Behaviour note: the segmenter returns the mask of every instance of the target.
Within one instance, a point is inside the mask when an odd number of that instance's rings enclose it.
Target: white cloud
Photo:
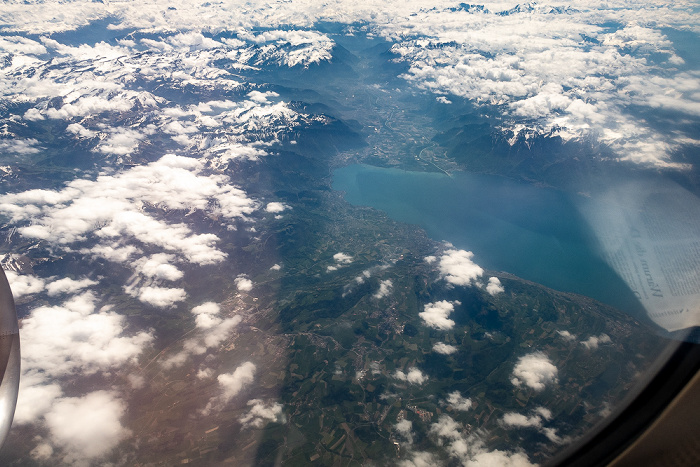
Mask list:
[[[46,284],[46,291],[49,296],[55,296],[61,294],[74,293],[89,286],[97,284],[97,282],[86,278],[78,280],[74,280],[67,277],[53,281]]]
[[[125,405],[113,392],[97,391],[74,397],[65,397],[58,379],[78,375],[82,377],[112,371],[136,360],[154,338],[149,332],[141,331],[130,336],[125,334],[126,320],[106,307],[97,309],[95,296],[90,292],[85,292],[55,306],[44,306],[33,309],[22,322],[22,374],[15,418],[16,424],[43,423],[49,431],[49,441],[40,441],[30,455],[39,460],[48,456],[68,464],[88,465],[89,460],[106,454],[130,433],[119,422],[125,411]],[[64,283],[57,289],[73,289],[73,283]]]
[[[60,109],[50,108],[45,111],[47,118],[69,120],[76,117],[80,117],[107,112],[122,112],[130,110],[134,103],[124,98],[114,97],[110,99],[97,96],[84,96],[70,103],[64,104]],[[131,129],[121,128],[115,128],[110,131],[115,143],[119,143],[126,140],[119,139],[135,135],[140,135],[140,133]]]
[[[339,264],[348,264],[352,262],[353,261],[353,257],[344,253],[340,252],[333,255],[334,262],[335,261]]]
[[[149,257],[143,257],[134,262],[135,270],[139,273],[147,277],[156,279],[174,281],[181,279],[184,275],[182,271],[172,264],[177,259],[174,255],[162,253],[152,255]]]
[[[517,413],[510,412],[503,415],[502,421],[506,426],[517,427],[531,427],[540,428],[542,425],[542,419],[537,416],[525,417],[527,416]]]
[[[579,5],[565,14],[557,14],[548,6],[537,6],[521,13],[514,11],[507,15],[498,14],[507,5],[495,4],[480,13],[450,11],[444,7],[424,10],[415,14],[395,17],[378,29],[397,42],[391,50],[410,65],[404,78],[439,95],[449,93],[466,98],[477,104],[498,109],[503,115],[503,128],[521,135],[550,132],[565,139],[578,138],[597,138],[615,150],[619,158],[663,167],[677,166],[667,161],[671,152],[682,144],[682,135],[662,133],[635,116],[635,107],[657,108],[664,107],[691,115],[700,113],[700,100],[690,92],[683,92],[679,86],[686,73],[677,69],[673,45],[661,32],[662,27],[698,28],[697,19],[678,8],[634,2],[614,9],[604,4]],[[606,21],[623,24],[621,29],[610,32],[603,26]],[[659,65],[653,58],[653,54],[669,56],[669,64]],[[650,27],[646,19],[653,9],[659,22]]]
[[[335,264],[333,265],[327,266],[326,271],[331,272],[336,270],[345,265],[352,263],[353,257],[344,253],[340,252],[333,255],[333,260],[334,258]]]
[[[564,331],[557,331],[558,334],[566,341],[572,341],[576,339],[576,336],[572,334],[568,331],[566,330],[562,330]]]
[[[191,309],[191,311],[195,318],[195,326],[201,332],[190,339],[185,340],[182,350],[166,359],[162,362],[162,366],[167,369],[174,367],[183,365],[191,355],[203,355],[207,350],[218,346],[227,339],[231,337],[231,332],[242,320],[241,316],[235,315],[225,318],[220,316],[221,310],[220,306],[213,302],[206,302]]]
[[[275,264],[269,268],[273,271],[278,271],[282,269],[282,266],[279,264]]]
[[[196,316],[201,315],[217,315],[220,311],[220,307],[217,303],[213,302],[206,302],[202,304],[192,308],[191,313]]]
[[[212,348],[218,346],[228,338],[230,337],[232,330],[243,320],[238,314],[231,317],[223,319],[214,327],[209,329],[209,330],[204,336],[202,341],[206,348]]]
[[[413,384],[421,385],[427,381],[428,377],[422,373],[422,371],[415,367],[409,368],[407,374],[400,370],[396,370],[393,376],[396,379],[407,382]]]
[[[62,396],[63,392],[59,384],[55,382],[49,382],[45,376],[35,369],[22,368],[22,375],[20,379],[20,388],[13,423],[19,425],[36,422],[48,412],[56,399]]]
[[[29,108],[25,113],[23,117],[25,119],[31,121],[37,121],[44,120],[45,118],[41,113],[40,111],[35,108]],[[70,128],[69,131],[71,131]]]
[[[420,318],[429,326],[439,330],[450,330],[455,326],[455,322],[447,317],[454,311],[454,303],[443,300],[437,302],[425,304],[424,311],[419,313]],[[458,304],[460,302],[454,302]]]
[[[458,351],[458,348],[455,346],[441,342],[437,342],[437,343],[433,345],[433,351],[434,351],[441,354],[448,355],[452,354]]]
[[[464,465],[479,467],[495,466],[504,467],[533,467],[526,455],[520,452],[509,452],[497,450],[488,451],[484,445],[482,438],[477,433],[467,434],[461,425],[447,415],[442,414],[436,423],[431,424],[430,429],[431,435],[437,438],[438,444],[442,445],[450,456],[456,459]]]
[[[473,284],[483,273],[483,269],[477,265],[472,261],[473,253],[468,251],[462,250],[451,249],[446,251],[440,256],[438,269],[442,278],[451,284],[461,286],[468,286]]]
[[[26,155],[37,154],[41,152],[41,149],[36,147],[39,143],[36,139],[12,139],[10,140],[4,139],[0,141],[0,150],[4,153],[10,153],[22,155]]]
[[[490,277],[486,286],[486,290],[490,295],[494,296],[505,291],[500,281],[497,277]]]
[[[558,369],[551,362],[545,354],[541,352],[537,352],[520,357],[514,368],[511,382],[516,386],[520,386],[523,384],[537,391],[543,390],[547,384],[557,382]]]
[[[607,334],[603,333],[598,336],[591,336],[586,340],[580,342],[583,346],[590,350],[596,350],[600,344],[607,344],[611,343],[611,338]]]
[[[177,48],[188,47],[192,50],[202,48],[207,49],[220,47],[221,43],[215,40],[208,38],[197,32],[191,31],[190,32],[177,34],[168,38],[168,42]]]
[[[419,452],[413,451],[408,454],[412,457],[399,461],[398,466],[401,467],[434,467],[443,465],[435,455],[431,453],[425,452]]]
[[[225,373],[218,376],[217,379],[223,391],[223,396],[225,403],[235,396],[242,390],[253,382],[256,370],[256,366],[250,362],[246,362],[241,365],[232,373]]]
[[[259,399],[255,399],[248,401],[247,405],[251,407],[248,413],[239,419],[245,428],[246,427],[263,428],[268,422],[284,422],[285,417],[284,417],[282,404],[276,402],[270,403],[266,403]]]
[[[140,375],[136,374],[128,374],[127,377],[128,382],[131,388],[136,389],[140,389],[144,387],[146,383],[146,381],[144,377]]]
[[[238,367],[234,372],[221,374],[217,377],[221,393],[210,400],[202,411],[202,415],[208,415],[215,410],[221,410],[228,402],[253,383],[256,371],[256,366],[250,362],[245,362]]]
[[[289,207],[284,204],[279,202],[271,202],[266,205],[265,210],[266,212],[271,213],[278,213],[282,212],[288,208]]]
[[[30,455],[33,459],[41,461],[46,461],[54,456],[54,450],[50,443],[45,442],[41,442],[34,447],[30,453]]]
[[[380,299],[385,297],[389,295],[392,289],[393,285],[392,281],[389,279],[385,280],[381,280],[379,288],[373,296],[376,299]]]
[[[65,248],[76,242],[100,242],[88,250],[97,255],[103,253],[108,258],[114,258],[115,242],[117,247],[122,246],[119,242],[132,238],[144,244],[158,247],[187,261],[198,264],[210,264],[222,261],[227,255],[214,247],[219,238],[213,234],[196,234],[184,223],[173,224],[159,218],[157,213],[141,210],[144,203],[166,210],[200,210],[229,220],[243,218],[257,209],[257,203],[247,197],[243,191],[231,185],[227,176],[214,174],[202,175],[203,162],[182,156],[167,155],[155,162],[126,170],[113,175],[102,174],[95,180],[75,179],[60,190],[32,190],[0,196],[0,211],[12,217],[13,222],[33,222],[17,229],[24,237],[42,239]],[[172,277],[178,273],[171,269],[166,274]]]
[[[77,123],[72,123],[67,126],[66,130],[70,133],[72,133],[80,137],[85,138],[91,138],[97,136],[98,132],[84,128],[81,124]],[[24,118],[28,118],[27,114],[31,111],[27,111]],[[35,111],[37,109],[29,109]]]
[[[44,306],[33,309],[22,322],[22,368],[28,372],[35,370],[40,371],[48,377],[55,377],[78,373],[87,375],[117,367],[134,360],[154,338],[150,333],[142,331],[130,336],[125,335],[125,318],[105,308],[96,311],[94,303],[96,299],[89,291],[58,306]]]
[[[234,281],[238,290],[241,291],[248,292],[252,290],[253,286],[253,282],[249,279],[244,276],[246,275],[239,275]]]
[[[412,423],[411,421],[404,418],[395,424],[394,427],[396,431],[405,442],[409,445],[413,444],[413,440]]]
[[[120,421],[126,410],[126,404],[113,393],[105,391],[96,391],[80,397],[66,397],[55,400],[45,418],[46,425],[49,430],[52,443],[66,452],[64,460],[71,463],[99,457],[106,454],[116,447],[118,443],[131,434],[129,430],[123,427]]]
[[[98,147],[99,151],[105,154],[112,154],[120,156],[127,155],[135,151],[140,143],[146,136],[146,135],[137,130],[126,128],[117,128],[109,129],[110,134]]]
[[[544,407],[537,407],[531,416],[527,416],[513,412],[508,412],[502,417],[501,422],[505,427],[524,428],[534,428],[547,437],[552,443],[559,444],[566,441],[556,434],[556,429],[544,426],[544,422],[552,418],[552,414],[550,410]]]
[[[448,395],[446,401],[454,410],[465,411],[470,410],[473,405],[471,399],[466,398],[461,395],[459,391],[454,391]]]
[[[159,308],[169,308],[179,302],[184,301],[187,295],[184,289],[180,288],[171,288],[147,286],[138,289],[137,296],[140,301]]]
[[[39,43],[31,39],[19,36],[5,36],[0,39],[0,50],[6,51],[11,53],[39,55],[44,54],[47,52],[46,48]]]
[[[27,274],[19,274],[13,271],[7,270],[5,273],[11,288],[14,297],[17,298],[30,294],[38,293],[43,291],[45,287],[45,280],[36,276]]]

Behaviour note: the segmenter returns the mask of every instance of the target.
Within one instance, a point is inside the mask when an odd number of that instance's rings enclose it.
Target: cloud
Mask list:
[[[572,341],[576,339],[576,336],[572,334],[568,331],[566,330],[562,330],[564,331],[557,331],[558,334],[566,341]]]
[[[30,455],[33,459],[41,461],[46,461],[53,457],[54,450],[50,443],[45,442],[41,442],[35,446],[35,448],[30,451]]]
[[[598,336],[591,336],[586,340],[580,343],[589,350],[596,350],[600,344],[607,344],[611,343],[611,338],[607,334],[603,333]]]
[[[493,466],[514,467],[533,467],[526,455],[520,452],[511,452],[496,450],[490,451],[486,448],[482,439],[477,433],[467,434],[461,425],[444,413],[438,419],[436,423],[431,424],[429,432],[433,437],[437,438],[438,443],[444,447],[449,456],[456,459],[464,465],[479,467]]]
[[[41,152],[41,149],[35,146],[40,143],[35,139],[15,139],[7,140],[0,140],[0,151],[4,153],[9,153],[21,155],[26,155],[37,154]]]
[[[251,291],[253,287],[253,282],[249,279],[244,276],[246,275],[239,275],[234,281],[238,290],[240,291],[247,292]]]
[[[23,117],[25,120],[34,121],[38,121],[43,120],[45,119],[44,115],[42,115],[40,111],[35,108],[29,108],[25,113]],[[72,131],[74,129],[67,128],[68,131]]]
[[[543,390],[547,384],[557,382],[558,369],[551,362],[543,352],[536,352],[520,357],[514,368],[511,381],[514,385],[519,387],[523,384],[537,391]]]
[[[283,408],[282,404],[276,402],[270,403],[266,403],[259,399],[249,400],[247,404],[250,408],[249,412],[239,419],[245,428],[252,427],[260,429],[270,422],[277,422],[284,423],[285,418],[283,412]]]
[[[664,134],[636,116],[639,107],[650,109],[661,107],[692,115],[700,113],[700,98],[691,92],[683,92],[679,86],[687,73],[679,69],[673,44],[662,32],[663,27],[680,28],[697,27],[697,20],[671,6],[655,11],[661,21],[650,28],[644,18],[659,6],[636,2],[625,7],[612,9],[602,4],[578,6],[564,15],[547,6],[535,6],[527,11],[501,11],[506,5],[492,5],[478,12],[439,7],[404,16],[400,15],[377,28],[396,42],[391,51],[410,66],[403,79],[441,96],[445,94],[460,96],[480,106],[497,110],[502,116],[502,129],[514,133],[513,141],[527,134],[549,134],[567,139],[589,138],[609,145],[620,159],[665,167],[681,167],[668,161],[673,150],[683,144],[681,134]],[[623,25],[613,32],[604,27],[607,21]],[[669,61],[662,65],[657,57],[666,55]]]
[[[126,322],[124,317],[113,312],[107,306],[97,310],[95,306],[96,298],[89,291],[55,306],[44,306],[33,309],[22,322],[22,367],[28,372],[36,370],[51,378],[73,374],[88,375],[120,366],[135,359],[152,340],[153,336],[148,332],[142,331],[129,336],[125,335]],[[62,330],[57,334],[56,329]]]
[[[506,426],[515,427],[531,427],[540,428],[542,425],[542,419],[537,416],[525,417],[527,416],[517,413],[510,412],[503,415],[502,421]]]
[[[245,362],[238,367],[234,372],[220,374],[217,379],[221,393],[210,400],[202,411],[202,415],[208,415],[213,411],[221,410],[232,399],[247,387],[253,383],[256,371],[256,366],[250,362]]]
[[[271,202],[266,205],[265,210],[266,212],[271,213],[278,213],[282,212],[288,208],[289,207],[284,204],[279,202]]]
[[[471,260],[473,253],[468,251],[462,250],[451,249],[446,251],[440,256],[438,268],[442,278],[451,284],[459,286],[468,286],[473,284],[483,273],[483,269],[477,265]]]
[[[471,399],[466,398],[461,395],[459,391],[454,391],[448,395],[446,401],[454,410],[465,411],[470,410],[473,405]]]
[[[45,280],[36,276],[27,274],[19,274],[8,269],[5,273],[11,288],[14,297],[17,298],[27,295],[42,292],[45,287]]]
[[[163,253],[159,253],[147,257],[143,257],[137,260],[133,263],[136,271],[144,276],[155,279],[173,281],[181,279],[184,275],[182,271],[172,264],[177,260],[174,255]]]
[[[22,375],[20,379],[20,388],[13,423],[17,425],[21,425],[39,421],[51,408],[55,400],[63,395],[63,391],[59,384],[55,382],[49,382],[45,376],[35,369],[22,368]]]
[[[130,435],[130,431],[123,427],[120,421],[126,411],[126,404],[113,393],[106,391],[96,391],[80,397],[66,397],[55,400],[45,418],[46,425],[49,430],[52,443],[66,452],[65,461],[71,463],[99,457],[108,453],[121,441]]]
[[[124,98],[114,97],[110,99],[98,96],[87,96],[81,97],[70,103],[67,103],[58,109],[54,108],[48,108],[45,113],[46,117],[53,119],[69,120],[76,117],[82,117],[90,115],[100,114],[107,111],[114,112],[124,112],[130,110],[134,104],[132,101]],[[124,141],[132,141],[134,137],[138,136],[136,140],[140,140],[144,136],[137,131],[125,128],[118,128],[110,129],[112,144],[123,144]]]
[[[544,422],[552,418],[552,414],[550,410],[544,407],[537,407],[529,417],[515,412],[508,412],[502,417],[501,422],[505,427],[524,428],[533,428],[537,430],[555,444],[561,444],[569,439],[563,439],[556,434],[556,429],[543,426]]]
[[[413,441],[412,422],[404,418],[395,424],[394,427],[396,431],[399,435],[408,445],[412,445]]]
[[[334,261],[339,264],[348,264],[352,262],[353,261],[353,257],[344,253],[340,252],[333,255],[333,257]]]
[[[396,379],[413,384],[421,385],[427,381],[428,377],[422,373],[419,369],[415,367],[409,368],[407,374],[400,370],[396,370],[393,376]]]
[[[214,302],[206,302],[202,304],[192,308],[191,313],[195,315],[195,316],[208,315],[210,316],[219,314],[220,310],[220,306]]]
[[[135,151],[140,143],[146,136],[146,135],[137,130],[124,128],[113,128],[109,130],[110,134],[97,148],[101,153],[122,156],[130,154]]]
[[[12,53],[38,55],[45,54],[47,51],[45,47],[38,42],[31,39],[19,36],[6,36],[1,38],[0,39],[0,50]]]
[[[494,296],[505,291],[500,281],[497,277],[490,277],[486,286],[486,290],[490,295]]]
[[[201,332],[194,337],[187,339],[183,344],[183,349],[177,353],[169,357],[162,362],[162,366],[166,369],[183,365],[191,355],[203,355],[207,350],[218,346],[227,339],[231,337],[231,332],[242,320],[241,316],[235,315],[225,318],[220,316],[221,310],[220,306],[213,302],[206,302],[191,309],[191,313],[195,316],[195,327]]]
[[[340,252],[333,255],[333,258],[336,264],[332,265],[326,267],[327,272],[331,272],[336,270],[340,267],[352,263],[353,257],[344,253]]]
[[[46,286],[46,291],[49,296],[55,296],[61,294],[74,293],[89,286],[97,284],[97,282],[86,278],[78,280],[74,280],[67,277],[50,282]]]
[[[140,375],[136,374],[130,374],[126,376],[130,387],[134,389],[140,389],[144,387],[146,383],[146,381],[144,377]]]
[[[458,348],[452,345],[443,343],[444,342],[437,342],[437,343],[433,345],[433,351],[434,351],[441,354],[448,355],[452,354],[458,351]]]
[[[227,255],[214,247],[219,239],[215,234],[196,234],[185,223],[170,223],[158,214],[172,210],[198,210],[229,220],[246,217],[257,209],[257,203],[247,197],[243,191],[231,185],[228,177],[216,174],[202,175],[203,161],[171,154],[147,165],[134,167],[111,175],[101,174],[96,180],[78,179],[71,181],[62,190],[32,190],[0,196],[0,211],[11,217],[14,223],[26,223],[17,229],[24,237],[44,240],[62,248],[69,248],[70,244],[90,242],[99,244],[88,248],[92,253],[109,259],[128,258],[128,255],[114,255],[115,248],[124,247],[121,243],[131,239],[146,245],[160,248],[189,262],[197,264],[210,264],[222,261]],[[144,204],[156,207],[155,210],[143,211]],[[171,276],[176,273],[171,269]]]
[[[234,397],[253,382],[256,370],[256,366],[250,362],[246,362],[241,365],[232,373],[225,373],[218,376],[217,379],[223,392],[222,396],[224,402],[227,402]]]
[[[389,279],[380,282],[379,290],[372,296],[376,299],[380,299],[385,297],[389,295],[392,289],[393,285],[392,281]]]
[[[200,32],[191,31],[189,32],[177,34],[168,38],[168,42],[177,48],[187,47],[191,50],[216,48],[221,46],[220,42],[204,36]]]
[[[49,456],[69,464],[87,465],[89,460],[106,454],[131,433],[120,424],[126,406],[116,394],[110,391],[96,391],[80,396],[66,397],[58,379],[73,376],[85,377],[118,369],[129,363],[133,363],[154,338],[150,332],[142,331],[129,335],[125,331],[126,325],[125,318],[111,311],[108,305],[97,309],[95,294],[84,292],[54,306],[43,306],[32,309],[22,323],[22,375],[20,379],[20,389],[14,421],[18,424],[43,423],[49,432],[49,441],[41,441],[32,452],[32,456],[39,459]],[[75,291],[74,283],[62,282],[57,289],[62,291]]]
[[[409,453],[412,458],[400,460],[397,466],[402,467],[433,467],[442,465],[439,460],[434,454],[426,452],[420,452],[414,451]]]
[[[136,295],[141,302],[160,308],[169,308],[179,302],[184,301],[187,295],[184,289],[180,288],[169,288],[148,286],[139,288]]]
[[[77,123],[72,123],[67,126],[66,130],[70,133],[74,134],[82,138],[92,138],[96,136],[98,132],[84,128],[81,124]],[[25,114],[24,118],[28,120],[28,113],[29,115],[31,110],[36,112],[36,109],[31,109]]]
[[[454,321],[448,318],[454,309],[453,303],[443,300],[437,302],[425,304],[424,311],[419,313],[420,318],[425,322],[425,324],[433,328],[444,331],[452,329],[455,325]],[[453,302],[459,304],[459,302]]]

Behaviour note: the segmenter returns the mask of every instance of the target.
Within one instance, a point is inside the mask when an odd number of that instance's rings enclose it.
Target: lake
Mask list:
[[[586,222],[576,207],[576,200],[563,192],[497,176],[456,172],[450,176],[441,173],[415,172],[357,164],[334,170],[333,189],[344,192],[345,199],[353,205],[368,206],[381,210],[395,220],[420,226],[435,240],[450,242],[459,248],[474,252],[476,263],[487,269],[507,272],[558,290],[580,293],[630,312],[638,310],[639,304],[627,285],[600,257],[600,249]]]

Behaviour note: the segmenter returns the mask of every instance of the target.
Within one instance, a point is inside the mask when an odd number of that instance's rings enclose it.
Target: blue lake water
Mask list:
[[[474,252],[476,264],[488,269],[508,272],[555,289],[583,294],[628,311],[637,310],[637,302],[627,286],[598,255],[598,248],[585,221],[579,214],[570,196],[559,191],[495,176],[458,172],[450,176],[439,173],[413,172],[357,164],[338,169],[333,173],[333,189],[345,192],[345,199],[353,205],[369,206],[383,211],[395,220],[421,226],[432,239],[449,241],[460,248]]]

